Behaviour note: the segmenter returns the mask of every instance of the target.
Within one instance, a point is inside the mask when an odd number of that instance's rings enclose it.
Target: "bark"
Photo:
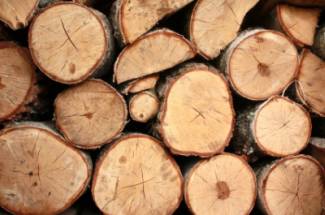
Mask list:
[[[73,204],[74,201],[80,197],[85,190],[90,180],[92,169],[91,159],[85,154],[67,145],[61,136],[53,130],[44,124],[40,123],[26,122],[2,130],[0,134],[0,152],[1,156],[6,162],[1,164],[0,190],[1,194],[0,203],[1,207],[14,214],[57,214],[63,211]]]
[[[100,147],[105,144],[109,143],[113,139],[120,135],[126,124],[127,118],[127,107],[124,99],[113,87],[101,80],[97,79],[92,79],[70,88],[59,94],[55,101],[55,113],[56,125],[68,141],[70,143],[77,147],[85,149],[95,149]]]
[[[319,28],[318,27],[317,33],[315,37],[313,46],[312,48],[315,53],[324,60],[325,60],[325,25],[324,25]]]
[[[126,95],[127,95],[130,93],[135,94],[133,93],[138,93],[143,91],[153,89],[156,85],[157,82],[159,78],[159,75],[155,74],[153,75],[147,76],[143,78],[137,79],[126,84],[122,88],[121,92]]]
[[[104,75],[108,70],[108,68],[112,61],[114,47],[114,43],[110,24],[104,15],[98,11],[75,3],[61,2],[50,6],[37,15],[31,24],[29,31],[29,47],[34,61],[43,73],[53,80],[65,84],[75,84],[83,81],[90,77],[99,77]]]
[[[324,138],[314,137],[312,139],[311,137],[309,148],[310,155],[317,159],[322,165],[324,168],[325,166],[325,155],[324,157],[325,151],[325,140]]]
[[[179,168],[173,158],[169,156],[161,146],[159,141],[149,136],[141,134],[130,134],[120,138],[114,142],[110,148],[102,153],[97,163],[92,184],[92,193],[94,201],[100,210],[105,214],[109,213],[114,214],[120,213],[127,214],[172,214],[180,204],[182,197],[182,191],[183,179]],[[150,165],[147,164],[150,160]],[[152,197],[157,196],[157,198]]]
[[[232,98],[227,82],[217,69],[203,64],[194,63],[185,65],[178,70],[175,75],[169,76],[165,84],[158,88],[158,93],[163,97],[155,130],[174,154],[189,156],[191,155],[203,157],[207,157],[222,152],[229,142],[233,132],[235,114],[233,109]]]

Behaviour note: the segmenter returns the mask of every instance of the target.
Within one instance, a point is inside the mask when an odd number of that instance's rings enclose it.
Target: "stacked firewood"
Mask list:
[[[212,215],[279,214],[320,215],[324,213],[325,203],[324,171],[325,159],[325,26],[322,10],[325,6],[325,0],[111,0],[79,0],[69,1],[47,0],[0,0],[0,150],[0,208],[12,214],[185,214]]]

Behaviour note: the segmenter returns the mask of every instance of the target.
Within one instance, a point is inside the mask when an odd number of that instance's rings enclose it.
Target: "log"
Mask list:
[[[224,214],[231,214],[242,215],[249,214],[254,206],[257,190],[255,174],[247,162],[238,156],[227,153],[223,153],[225,154],[217,155],[207,160],[199,161],[190,171],[185,179],[184,194],[186,203],[191,212],[198,215],[203,214],[207,215]]]
[[[233,109],[232,98],[227,82],[223,76],[218,70],[213,67],[197,63],[192,64],[187,64],[180,68],[177,75],[169,77],[163,87],[159,88],[159,93],[163,97],[158,116],[158,120],[155,129],[164,142],[170,149],[172,153],[186,156],[195,155],[193,156],[207,157],[222,152],[229,142],[231,137],[235,119],[235,114]]]
[[[295,156],[290,156],[276,161],[271,164],[261,167],[257,176],[258,180],[258,194],[259,206],[265,214],[309,214],[318,215],[322,214],[322,204],[324,200],[324,170],[318,162],[310,156],[302,155]]]
[[[137,79],[126,84],[121,91],[123,94],[127,95],[130,93],[136,93],[147,90],[152,89],[155,87],[157,82],[159,78],[159,75],[155,74],[154,75],[150,75],[143,78]]]
[[[294,44],[281,33],[276,31],[260,29],[246,31],[239,35],[229,47],[225,54],[223,62],[222,69],[226,74],[234,90],[243,97],[252,100],[265,100],[281,92],[290,84],[297,74],[298,64],[298,54]]]
[[[129,102],[129,108],[130,116],[133,120],[138,122],[145,123],[156,116],[159,110],[159,104],[160,106],[159,100],[157,96],[154,92],[150,91],[146,91],[133,95]]]
[[[157,23],[165,17],[172,14],[176,12],[194,0],[152,0],[148,1],[144,0],[118,0],[113,3],[110,11],[111,17],[112,22],[115,28],[115,35],[120,44],[127,44],[132,43],[138,38],[154,27]]]
[[[302,52],[300,64],[300,68],[295,86],[296,88],[296,93],[301,102],[307,106],[313,112],[325,118],[325,96],[324,92],[325,80],[325,62],[317,56],[310,51],[306,49]]]
[[[225,47],[234,39],[235,39],[246,14],[259,0],[248,0],[244,1],[238,0],[219,0],[215,1],[207,0],[198,0],[192,12],[189,23],[189,31],[190,39],[203,57],[207,59],[211,59],[216,58]]]
[[[114,67],[114,81],[118,84],[131,80],[157,73],[170,68],[194,57],[196,53],[190,42],[182,36],[168,29],[159,29],[161,30],[156,30],[145,35],[140,38],[134,43],[124,48],[116,60]]]
[[[72,205],[86,189],[89,182],[92,170],[91,159],[85,154],[67,145],[61,136],[44,124],[28,122],[2,130],[0,134],[0,154],[1,158],[0,165],[0,206],[13,214],[58,214]]]
[[[309,113],[300,105],[285,97],[275,96],[256,107],[251,107],[238,114],[235,133],[232,142],[234,148],[236,153],[244,155],[254,161],[262,155],[267,155],[275,157],[281,157],[298,154],[301,151],[307,146],[311,133],[311,129],[312,125]]]
[[[315,37],[313,46],[312,48],[315,53],[324,60],[325,60],[325,24],[318,29]]]
[[[283,1],[287,3],[288,3],[301,6],[318,7],[325,7],[325,3],[324,0],[307,0],[309,1],[303,0],[281,0]]]
[[[127,107],[124,99],[113,87],[101,80],[97,79],[92,79],[70,88],[69,88],[58,95],[54,103],[55,109],[56,126],[63,134],[67,141],[77,147],[85,149],[94,149],[108,143],[120,134],[124,128],[127,120]]]
[[[0,122],[14,119],[18,118],[20,114],[30,111],[29,106],[36,100],[38,93],[38,88],[36,84],[36,75],[35,71],[36,69],[32,62],[32,61],[27,49],[19,46],[13,42],[3,41],[0,44],[0,114]]]
[[[311,138],[309,147],[310,149],[310,155],[317,159],[322,165],[324,168],[325,166],[325,155],[324,157],[325,151],[325,140],[324,138],[314,137],[312,138]]]
[[[98,77],[104,75],[112,60],[114,43],[110,25],[105,16],[98,11],[75,3],[61,2],[49,6],[34,18],[29,30],[29,47],[34,61],[43,73],[53,80],[65,84],[75,84],[83,81],[90,77]]]
[[[141,134],[129,134],[115,141],[112,146],[101,155],[97,163],[92,184],[92,193],[94,201],[103,214],[167,214],[171,215],[180,204],[182,197],[182,191],[183,179],[179,168],[174,160],[166,153],[157,140],[149,136]]]

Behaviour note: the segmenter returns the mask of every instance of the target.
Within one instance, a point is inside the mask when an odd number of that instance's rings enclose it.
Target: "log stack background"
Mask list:
[[[102,214],[294,214],[319,215],[325,212],[324,164],[325,152],[325,28],[324,0],[107,0],[77,0],[71,1],[41,0],[4,0],[0,2],[0,129],[0,214],[58,214],[75,215]]]

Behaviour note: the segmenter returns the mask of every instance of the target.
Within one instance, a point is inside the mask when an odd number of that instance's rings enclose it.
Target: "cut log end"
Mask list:
[[[36,79],[35,68],[30,57],[28,53],[24,48],[20,47],[14,43],[10,42],[0,42],[0,108],[0,121],[4,120],[8,120],[12,118],[21,112],[24,112],[24,105],[29,104],[34,98],[37,91],[33,90]]]
[[[227,52],[226,62],[227,62],[226,72],[233,87],[237,93],[246,98],[253,100],[264,100],[272,96],[280,93],[294,78],[296,74],[298,65],[298,54],[294,45],[283,35],[276,31],[264,30],[252,30],[243,33],[234,41]]]
[[[158,112],[159,108],[159,101],[156,95],[153,93],[149,91],[144,91],[133,96],[130,101],[129,104],[129,110],[131,118],[135,121],[145,123],[156,116]]]
[[[181,202],[183,180],[179,169],[175,161],[170,157],[166,153],[157,140],[149,136],[138,134],[130,134],[119,139],[102,155],[97,164],[93,181],[92,190],[93,198],[97,205],[103,213],[118,214],[116,213],[131,214],[172,214]],[[150,165],[147,164],[150,159]],[[118,174],[114,174],[117,170]]]
[[[182,36],[172,31],[165,29],[160,29],[147,34],[140,38],[135,42],[125,48],[116,60],[114,68],[114,80],[119,84],[134,79],[157,73],[175,66],[195,56],[195,51],[192,46],[191,43]]]
[[[153,75],[152,75],[142,78],[132,81],[125,86],[122,90],[122,93],[126,95],[127,95],[130,93],[137,93],[142,91],[151,89],[155,87],[157,82],[159,78],[159,75],[155,74]]]
[[[258,147],[266,154],[279,157],[283,157],[288,155],[297,154],[307,146],[311,133],[311,120],[308,112],[300,105],[284,97],[279,97],[277,96],[272,98],[259,107],[255,115],[252,127],[253,127],[253,135]]]
[[[0,206],[15,214],[56,214],[61,212],[70,206],[83,192],[86,188],[89,181],[92,169],[88,159],[80,152],[66,145],[61,137],[57,134],[45,127],[25,124],[26,125],[9,128],[2,131],[0,135],[0,155],[2,159],[0,163]]]
[[[289,157],[277,161],[272,165],[266,167],[258,178],[259,198],[262,209],[268,214],[322,214],[322,204],[324,200],[324,170],[316,160],[308,156],[302,155]]]
[[[324,92],[325,80],[325,62],[320,58],[308,50],[303,50],[302,57],[300,65],[300,69],[297,80],[296,87],[297,94],[301,101],[309,107],[314,112],[321,116],[325,116],[325,96]]]
[[[249,214],[254,206],[256,195],[256,181],[254,173],[248,164],[238,156],[227,154],[222,154],[200,162],[191,169],[186,178],[185,187],[185,197],[186,203],[194,215],[195,214],[203,214],[207,215],[222,214],[233,214],[242,215]]]
[[[228,144],[231,137],[234,124],[234,116],[235,114],[233,110],[232,99],[227,83],[221,74],[215,69],[202,64],[189,64],[180,69],[180,75],[171,78],[167,81],[165,89],[163,93],[164,99],[158,117],[158,124],[157,128],[160,135],[174,154],[202,156],[203,157],[210,156],[223,151]]]
[[[57,126],[68,140],[77,147],[84,148],[97,148],[107,143],[119,134],[123,129],[126,123],[127,117],[127,110],[125,102],[122,96],[112,87],[106,83],[100,80],[92,79],[65,91],[58,95],[57,99],[55,101],[55,113]]]
[[[101,16],[99,12],[78,4],[64,2],[51,5],[41,12],[33,21],[30,27],[29,34],[29,46],[34,61],[43,73],[55,81],[67,84],[79,83],[97,72],[100,68],[110,56],[113,44],[109,44],[111,36],[109,32],[107,21]]]

